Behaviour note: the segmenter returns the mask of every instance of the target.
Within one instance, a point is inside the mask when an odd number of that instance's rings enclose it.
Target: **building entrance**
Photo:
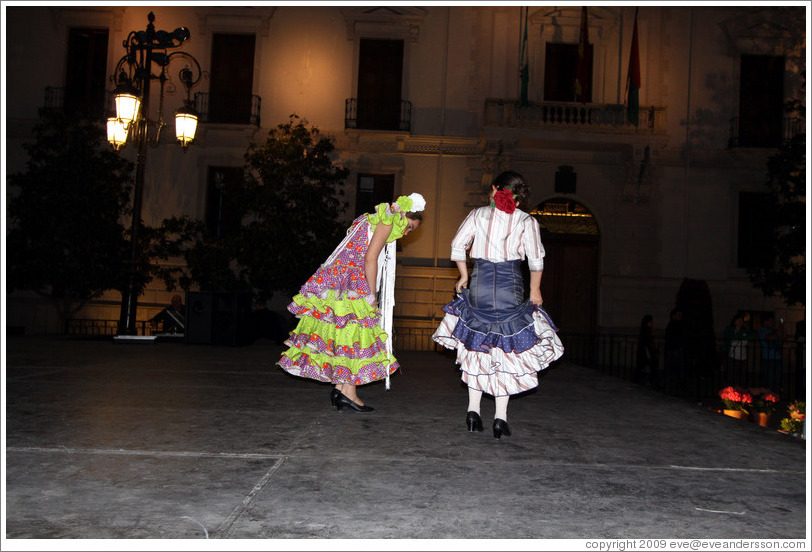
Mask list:
[[[547,200],[536,206],[530,213],[540,222],[542,242],[546,250],[544,271],[541,288],[545,309],[564,334],[586,334],[595,332],[597,328],[599,257],[599,230],[594,217],[583,205],[569,198],[558,197]]]

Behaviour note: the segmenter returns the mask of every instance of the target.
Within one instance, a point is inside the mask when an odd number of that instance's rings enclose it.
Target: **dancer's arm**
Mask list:
[[[461,292],[463,288],[467,287],[468,281],[468,269],[466,261],[462,261],[458,260],[456,262],[458,269],[460,273],[460,277],[455,285],[455,289],[457,293]]]
[[[377,289],[377,280],[378,258],[394,226],[385,224],[381,222],[377,224],[365,254],[364,263],[364,270],[367,283],[371,291],[372,305],[377,307],[376,295]]]
[[[543,302],[542,296],[540,288],[541,278],[542,280],[543,271],[530,271],[530,294],[529,299],[532,303],[536,305],[541,306]]]

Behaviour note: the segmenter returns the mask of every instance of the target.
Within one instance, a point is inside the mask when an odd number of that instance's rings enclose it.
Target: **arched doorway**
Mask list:
[[[599,229],[595,219],[587,208],[570,198],[556,197],[544,201],[531,210],[530,214],[539,221],[542,241],[546,252],[543,279],[541,284],[544,307],[564,334],[590,334],[597,330],[599,250]]]

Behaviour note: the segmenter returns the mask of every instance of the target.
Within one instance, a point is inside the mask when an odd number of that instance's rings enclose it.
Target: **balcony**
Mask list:
[[[44,101],[44,108],[47,110],[55,110],[66,111],[79,116],[94,118],[101,120],[105,118],[109,112],[115,113],[115,107],[112,92],[105,90],[102,96],[97,94],[94,98],[79,97],[69,98],[64,87],[51,87],[49,86],[45,88]]]
[[[45,87],[44,106],[47,109],[65,109],[66,105],[66,100],[65,89],[61,87],[49,87]],[[261,104],[261,97],[257,95],[252,95],[250,108],[243,120],[235,119],[231,124],[247,124],[257,126],[261,126],[260,122]],[[194,106],[199,115],[200,122],[209,122],[208,97],[208,93],[198,92],[194,96]],[[112,91],[107,90],[105,94],[104,107],[95,109],[93,115],[101,119],[108,114],[115,114],[115,108]]]
[[[739,117],[730,118],[728,148],[735,148],[743,147],[776,148],[788,143],[796,136],[805,132],[804,120],[796,117],[782,117],[780,129],[768,119],[760,121],[748,121],[745,125]]]
[[[260,117],[261,111],[261,97],[258,95],[251,95],[250,100],[250,107],[248,110],[240,109],[241,105],[223,112],[216,117],[210,116],[209,109],[209,94],[205,92],[197,92],[195,95],[195,109],[199,112],[201,122],[214,123],[239,124],[246,124],[261,127],[261,121]]]
[[[403,100],[392,102],[387,102],[364,100],[360,101],[356,98],[345,99],[345,129],[384,130],[388,131],[411,132],[411,102]]]
[[[633,132],[666,133],[666,108],[652,106],[639,108],[639,122],[637,126],[628,121],[625,104],[584,104],[576,102],[531,102],[522,106],[518,100],[500,99],[487,99],[485,103],[485,126],[540,129],[590,130],[628,133]]]

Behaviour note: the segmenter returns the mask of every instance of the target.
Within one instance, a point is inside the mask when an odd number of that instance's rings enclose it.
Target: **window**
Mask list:
[[[552,101],[571,102],[576,100],[575,84],[577,75],[578,55],[578,44],[548,43],[546,45],[544,80],[544,101]],[[592,102],[592,57],[593,44],[588,44],[590,54],[586,57],[591,65],[586,69],[589,79],[588,94],[585,102]]]
[[[383,130],[399,130],[400,126],[403,61],[404,45],[403,40],[375,39],[367,39],[361,38],[360,43],[358,82],[357,127],[362,129]]]
[[[208,108],[208,123],[251,124],[255,41],[255,34],[213,34],[212,39],[212,53],[210,75],[210,88]]]
[[[208,171],[205,221],[211,234],[219,239],[232,235],[239,230],[241,222],[232,197],[229,192],[231,188],[240,182],[243,177],[243,169],[239,167],[223,167],[209,166]]]
[[[738,237],[738,268],[748,268],[758,266],[764,266],[770,262],[771,253],[773,249],[772,240],[772,230],[768,222],[764,220],[762,207],[767,201],[767,193],[741,192],[739,196]]]
[[[105,116],[106,102],[106,91],[105,84],[107,68],[108,40],[108,30],[104,29],[75,27],[68,30],[68,40],[64,107],[69,113],[101,119]]]
[[[356,217],[362,214],[373,212],[375,206],[384,202],[391,203],[394,198],[394,175],[359,174],[358,177],[356,193]]]
[[[777,147],[781,145],[783,137],[783,90],[785,58],[781,56],[751,55],[741,55],[741,62],[739,116],[739,147]]]

